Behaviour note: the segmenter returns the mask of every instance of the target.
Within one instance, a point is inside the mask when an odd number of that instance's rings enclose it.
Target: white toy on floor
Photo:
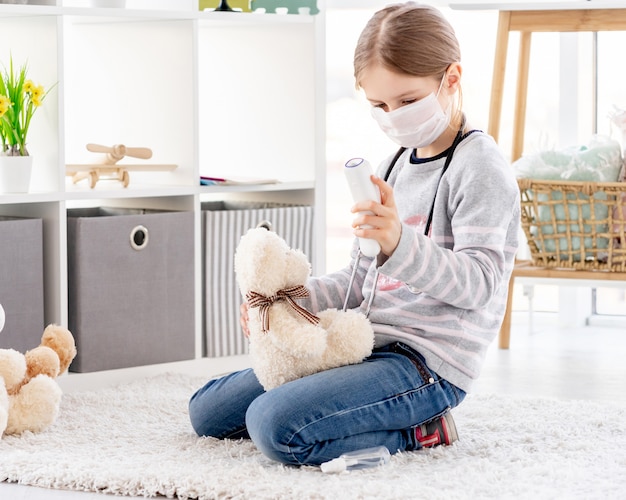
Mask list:
[[[308,297],[309,293],[304,286],[311,272],[311,267],[305,255],[299,250],[290,248],[284,240],[275,233],[262,227],[249,230],[241,239],[235,254],[235,268],[237,280],[242,295],[249,305],[249,328],[250,354],[253,368],[258,379],[266,390],[307,375],[344,365],[359,363],[372,352],[374,336],[370,321],[362,314],[354,311],[326,310],[314,315],[297,304],[298,299]]]

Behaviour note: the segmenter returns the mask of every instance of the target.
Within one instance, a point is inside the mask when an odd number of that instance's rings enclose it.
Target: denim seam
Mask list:
[[[397,342],[391,347],[391,352],[401,355],[410,361],[411,363],[416,369],[425,384],[429,384],[435,377],[434,373],[426,364],[422,356],[418,352],[401,342]]]
[[[240,434],[247,429],[245,425],[244,426],[240,428],[230,432],[221,439],[233,439],[232,436],[236,436]],[[236,438],[239,439],[239,437]]]

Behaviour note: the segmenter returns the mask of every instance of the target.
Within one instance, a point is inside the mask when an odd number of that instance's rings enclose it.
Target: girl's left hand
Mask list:
[[[390,257],[399,243],[402,227],[397,210],[393,193],[393,188],[379,177],[372,175],[371,180],[377,186],[380,191],[381,197],[381,203],[371,200],[359,202],[352,207],[351,212],[357,214],[353,220],[352,227],[355,228],[353,233],[356,237],[373,239],[377,241],[381,247],[382,253]],[[371,228],[363,228],[364,225],[369,225]]]
[[[248,325],[249,319],[249,306],[247,302],[243,302],[240,307],[240,324],[243,334],[248,339],[250,334]]]

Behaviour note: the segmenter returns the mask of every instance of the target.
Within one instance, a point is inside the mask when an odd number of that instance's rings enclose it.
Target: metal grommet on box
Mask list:
[[[139,225],[134,227],[130,234],[130,243],[132,248],[136,250],[140,250],[144,249],[147,245],[149,240],[149,232],[147,228],[143,225]]]

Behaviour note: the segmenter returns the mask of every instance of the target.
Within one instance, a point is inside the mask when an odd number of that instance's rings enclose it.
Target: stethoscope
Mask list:
[[[471,133],[473,130],[464,135],[463,132],[465,125],[465,116],[463,116],[460,127],[450,148],[440,175],[438,179],[435,192],[424,231],[424,235],[428,236],[432,222],[437,192],[442,178],[449,167],[455,150],[462,139]],[[346,311],[348,302],[350,297],[360,260],[363,254],[359,248],[354,262],[342,311]],[[377,285],[379,272],[377,267],[374,274],[372,290],[366,306],[365,317],[369,316]],[[401,147],[397,152],[391,162],[385,174],[384,180],[387,181],[398,160],[407,148]]]

